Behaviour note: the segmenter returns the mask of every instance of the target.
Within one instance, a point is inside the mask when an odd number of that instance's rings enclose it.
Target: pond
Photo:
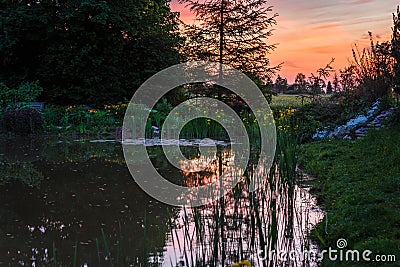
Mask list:
[[[228,266],[246,259],[254,266],[282,266],[282,259],[276,252],[294,250],[300,253],[319,249],[306,237],[310,229],[324,217],[307,188],[298,183],[292,186],[281,179],[276,168],[262,174],[251,174],[268,176],[262,188],[250,193],[245,179],[223,198],[198,208],[182,208],[160,203],[145,193],[132,178],[125,163],[121,144],[116,142],[92,142],[88,140],[72,140],[57,138],[46,138],[38,139],[21,137],[3,140],[0,149],[0,266],[54,266],[74,266],[125,266]],[[220,169],[225,169],[232,156],[229,146],[219,146],[220,159],[211,158],[205,159],[210,166],[203,172],[180,171],[168,164],[160,146],[148,146],[147,150],[152,162],[159,172],[168,175],[174,183],[190,186],[195,186],[214,179]],[[199,149],[195,145],[181,148],[184,156],[198,158]],[[286,260],[287,266],[309,266],[313,263],[294,257]]]

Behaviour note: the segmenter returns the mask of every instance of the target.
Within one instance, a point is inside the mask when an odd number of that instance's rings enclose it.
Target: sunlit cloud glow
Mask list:
[[[270,54],[271,66],[284,62],[280,75],[288,78],[288,82],[293,82],[297,73],[302,72],[307,76],[329,63],[331,57],[336,58],[333,67],[338,70],[347,66],[352,54],[351,50],[355,42],[361,48],[367,47],[369,43],[368,31],[372,32],[375,40],[380,41],[389,40],[391,35],[392,13],[396,11],[398,0],[352,0],[333,0],[329,1],[313,0],[304,1],[288,0],[271,0],[268,5],[273,6],[273,13],[278,13],[277,24],[273,34],[267,42],[278,44],[277,49]],[[181,19],[187,23],[192,22],[193,16],[182,4],[172,0],[172,10],[181,12]]]

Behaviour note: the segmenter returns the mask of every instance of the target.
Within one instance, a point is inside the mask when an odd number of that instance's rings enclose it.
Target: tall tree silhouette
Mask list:
[[[196,60],[208,60],[229,65],[246,73],[254,74],[263,79],[271,76],[279,67],[279,65],[274,67],[269,66],[268,54],[276,47],[274,44],[267,44],[266,39],[272,35],[272,31],[271,27],[276,24],[275,18],[279,15],[272,12],[272,7],[267,6],[267,0],[180,0],[180,3],[186,4],[195,15],[195,20],[193,24],[189,25],[185,25],[186,45],[184,51],[189,58]]]
[[[392,48],[392,55],[395,60],[394,69],[394,87],[397,93],[400,93],[400,14],[399,5],[397,8],[397,13],[393,15],[393,29],[392,27],[393,33],[391,42]]]

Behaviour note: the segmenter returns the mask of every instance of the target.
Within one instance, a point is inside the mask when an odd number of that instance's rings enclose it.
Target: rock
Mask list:
[[[374,120],[381,120],[387,117],[387,114],[381,114],[383,113],[379,114],[380,115],[376,116]]]
[[[376,100],[371,107],[367,112],[366,115],[360,114],[353,118],[349,120],[346,124],[338,126],[334,130],[329,130],[326,128],[322,129],[318,129],[314,135],[313,134],[313,139],[337,138],[352,139],[350,132],[354,130],[355,135],[359,138],[365,136],[367,131],[371,128],[380,128],[384,126],[382,121],[386,119],[396,108],[391,108],[385,111],[379,113],[377,112],[379,108],[380,104],[380,100]]]
[[[191,140],[179,139],[180,140],[174,139],[164,139],[155,138],[151,139],[127,139],[123,141],[123,144],[128,145],[139,145],[152,146],[159,146],[164,145],[168,146],[172,145],[177,146],[211,146],[216,145],[227,146],[234,143],[230,142],[230,143],[223,141],[208,139],[204,139],[200,140],[200,139]]]
[[[359,128],[355,130],[355,134],[357,137],[361,137],[365,136],[369,129],[370,128],[362,127],[360,128]]]
[[[370,125],[375,128],[379,128],[383,125],[379,122],[372,122],[368,125]]]
[[[315,134],[314,134],[312,138],[315,139],[323,139],[328,137],[330,133],[329,132],[325,127],[323,130],[317,130]]]

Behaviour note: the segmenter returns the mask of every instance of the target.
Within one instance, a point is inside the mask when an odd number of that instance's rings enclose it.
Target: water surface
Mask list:
[[[236,262],[246,259],[252,262],[253,266],[282,266],[276,255],[264,261],[257,256],[261,249],[272,250],[295,250],[302,251],[310,247],[307,235],[310,229],[322,216],[308,190],[297,185],[292,188],[279,176],[278,171],[271,175],[269,170],[254,174],[249,166],[248,176],[269,176],[262,189],[251,194],[247,189],[246,178],[229,194],[222,199],[196,209],[172,207],[154,200],[140,189],[131,177],[124,161],[121,144],[114,142],[92,142],[85,140],[15,138],[2,141],[0,148],[0,266],[51,266],[55,260],[59,266],[73,266],[75,252],[78,266],[208,266],[229,266]],[[195,186],[217,179],[219,171],[225,169],[232,156],[229,147],[221,147],[222,160],[207,159],[209,166],[205,171],[197,172],[180,171],[169,165],[159,146],[150,146],[147,150],[155,167],[175,183],[187,186]],[[198,158],[198,148],[184,146],[183,151],[187,157]],[[308,262],[296,260],[287,262],[288,266],[309,266]]]

